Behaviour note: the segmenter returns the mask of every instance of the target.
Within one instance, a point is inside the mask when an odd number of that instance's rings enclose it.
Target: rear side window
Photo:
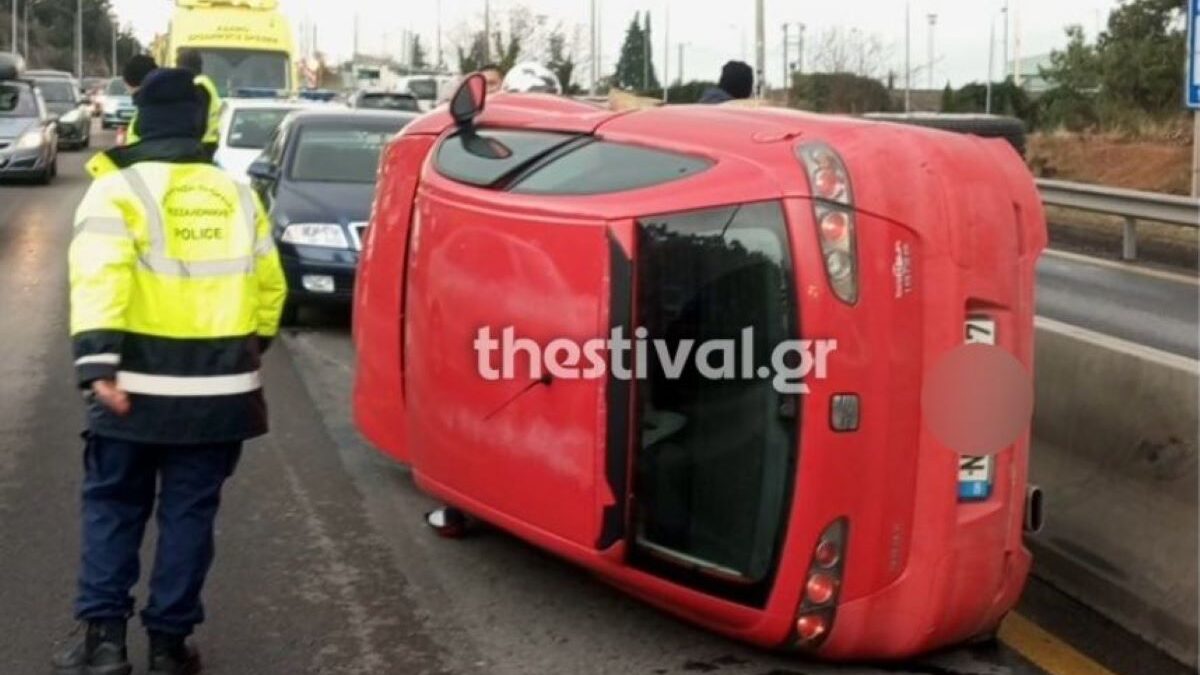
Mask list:
[[[0,115],[6,116],[29,117],[37,116],[38,112],[35,100],[31,94],[31,90],[22,85],[12,85],[0,84]]]
[[[504,146],[508,153],[504,158],[483,157],[470,151],[463,137],[456,134],[445,139],[439,147],[436,158],[437,170],[448,178],[468,184],[484,187],[491,186],[554,150],[578,138],[578,135],[535,131],[503,131],[481,130],[479,136],[490,141],[495,141]]]
[[[602,141],[595,141],[563,155],[536,169],[513,186],[512,192],[539,194],[572,194],[583,195],[609,193],[647,187],[683,178],[704,171],[712,165],[708,160],[638,146]]]

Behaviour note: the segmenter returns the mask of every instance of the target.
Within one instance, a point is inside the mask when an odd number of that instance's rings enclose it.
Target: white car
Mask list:
[[[227,99],[223,102],[220,120],[220,135],[214,161],[237,181],[250,182],[246,171],[252,162],[257,159],[279,125],[291,111],[323,105],[315,102],[271,99]]]

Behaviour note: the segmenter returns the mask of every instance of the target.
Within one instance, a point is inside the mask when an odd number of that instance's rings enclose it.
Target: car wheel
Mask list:
[[[80,142],[79,149],[87,149],[90,145],[90,131],[88,131]]]

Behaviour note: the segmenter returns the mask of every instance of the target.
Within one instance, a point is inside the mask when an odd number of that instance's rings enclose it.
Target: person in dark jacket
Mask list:
[[[740,61],[729,61],[723,67],[718,86],[708,88],[700,98],[699,103],[710,104],[716,104],[739,99],[747,99],[752,95],[754,84],[754,72],[750,65]]]
[[[214,557],[214,530],[223,485],[236,469],[244,441],[267,433],[267,413],[260,372],[261,355],[277,332],[287,287],[262,205],[249,186],[236,182],[209,161],[200,141],[204,122],[192,72],[159,68],[148,75],[136,95],[142,140],[101,153],[93,160],[96,178],[77,209],[68,259],[70,282],[70,326],[77,383],[88,402],[82,489],[82,542],[75,617],[86,625],[85,634],[52,658],[54,675],[129,675],[132,670],[126,651],[126,623],[136,605],[130,593],[139,575],[139,552],[150,515],[156,516],[158,534],[147,602],[140,615],[150,643],[148,675],[192,675],[200,670],[199,658],[186,639],[205,617],[200,595]]]

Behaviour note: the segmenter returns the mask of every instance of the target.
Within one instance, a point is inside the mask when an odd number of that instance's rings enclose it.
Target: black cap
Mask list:
[[[202,121],[203,117],[202,104],[194,82],[195,76],[189,71],[183,69],[163,68],[152,71],[145,79],[141,87],[133,97],[138,110],[137,131],[143,141],[158,138],[200,138],[203,133]]]
[[[122,78],[127,85],[131,87],[140,87],[148,74],[159,66],[151,56],[144,54],[137,54],[132,57],[126,62],[122,71]]]
[[[754,82],[754,71],[749,65],[741,61],[729,61],[723,67],[719,83],[720,88],[736,99],[743,99],[748,98],[752,95]]]

